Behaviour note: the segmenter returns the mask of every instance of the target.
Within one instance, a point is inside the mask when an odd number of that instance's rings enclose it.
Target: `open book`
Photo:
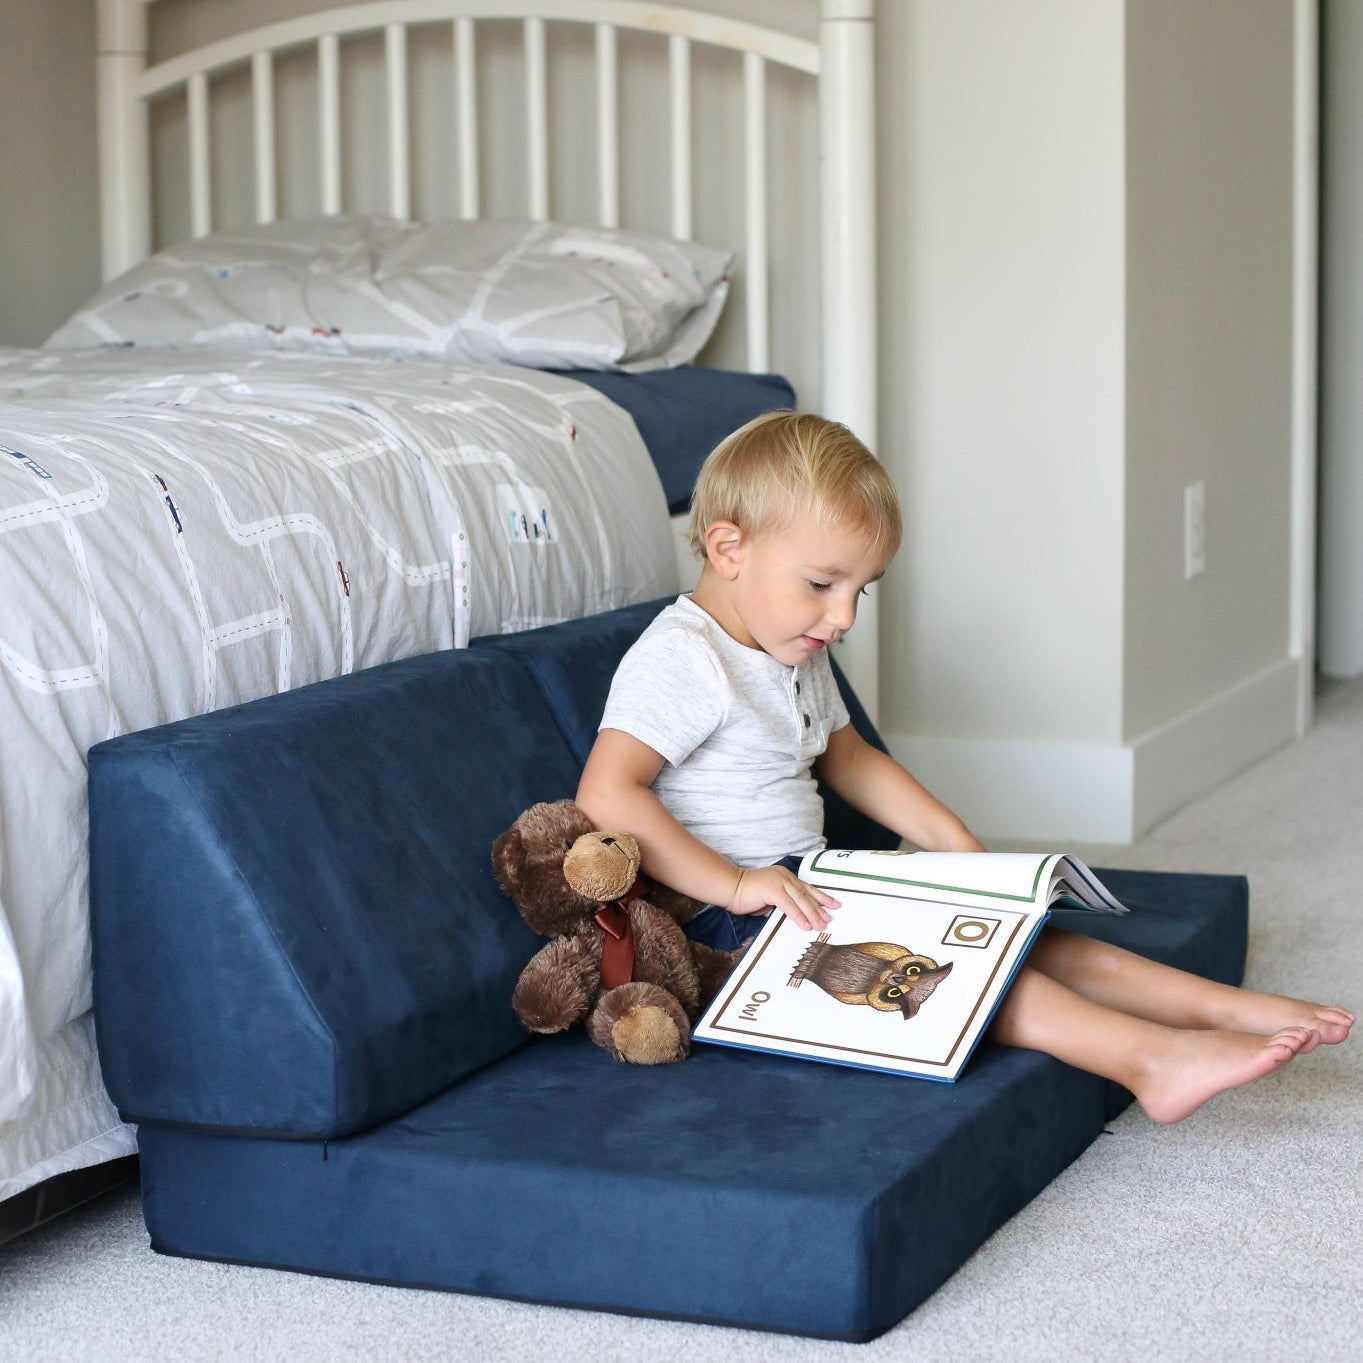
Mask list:
[[[1063,854],[882,852],[822,850],[804,857],[799,876],[841,902],[825,932],[805,932],[783,915],[772,914],[693,1031],[696,1040],[947,1081],[958,1077],[1054,904],[1114,914],[1127,912],[1080,860]]]

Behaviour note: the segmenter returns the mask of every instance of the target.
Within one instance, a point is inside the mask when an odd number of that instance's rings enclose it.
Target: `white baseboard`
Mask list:
[[[1140,836],[1188,802],[1215,789],[1243,769],[1292,739],[1297,733],[1299,665],[1288,658],[1231,687],[1173,720],[1122,745],[1084,744],[885,735],[890,751],[932,792],[958,813],[982,839],[1034,840],[1040,849],[1072,843],[1127,843]]]
[[[1298,736],[1300,664],[1290,657],[1268,667],[1224,691],[1171,722],[1143,734],[1131,743],[1134,759],[1133,836],[1137,837],[1190,801],[1217,788],[1244,769]]]

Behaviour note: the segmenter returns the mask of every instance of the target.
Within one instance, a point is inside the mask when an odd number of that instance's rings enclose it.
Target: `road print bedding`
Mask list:
[[[24,1161],[43,1153],[44,1054],[68,1039],[90,1008],[84,760],[94,741],[390,660],[656,597],[676,589],[667,509],[659,480],[629,416],[589,388],[554,375],[507,367],[211,352],[163,354],[142,350],[75,353],[0,350],[0,1198],[26,1187]],[[99,1090],[85,1119],[63,1096],[60,1141],[96,1140],[113,1115]],[[57,1170],[47,1158],[26,1181]]]

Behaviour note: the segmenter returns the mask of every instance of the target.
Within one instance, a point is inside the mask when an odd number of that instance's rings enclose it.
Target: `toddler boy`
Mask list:
[[[793,874],[799,857],[822,846],[822,808],[813,773],[860,810],[924,850],[983,851],[967,827],[896,762],[860,737],[850,723],[828,663],[827,649],[854,625],[859,596],[885,572],[903,533],[897,495],[887,472],[845,427],[808,414],[777,412],[760,417],[730,435],[706,460],[693,495],[690,540],[703,565],[698,585],[662,611],[620,663],[576,800],[598,827],[626,830],[637,838],[648,875],[710,906],[689,930],[715,946],[730,947],[752,938],[763,914],[783,911],[805,930],[826,926],[838,902]],[[1220,985],[1084,937],[1046,929],[990,1025],[994,1040],[1037,1049],[1126,1085],[1154,1120],[1179,1121],[1216,1093],[1264,1076],[1301,1052],[1347,1037],[1355,1017],[1345,1010]]]

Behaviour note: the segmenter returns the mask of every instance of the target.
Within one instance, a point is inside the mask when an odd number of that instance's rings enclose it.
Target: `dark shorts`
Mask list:
[[[767,916],[760,914],[737,915],[718,905],[710,904],[682,928],[689,939],[727,951],[745,948],[767,923]],[[776,863],[798,874],[801,856],[789,856]]]

